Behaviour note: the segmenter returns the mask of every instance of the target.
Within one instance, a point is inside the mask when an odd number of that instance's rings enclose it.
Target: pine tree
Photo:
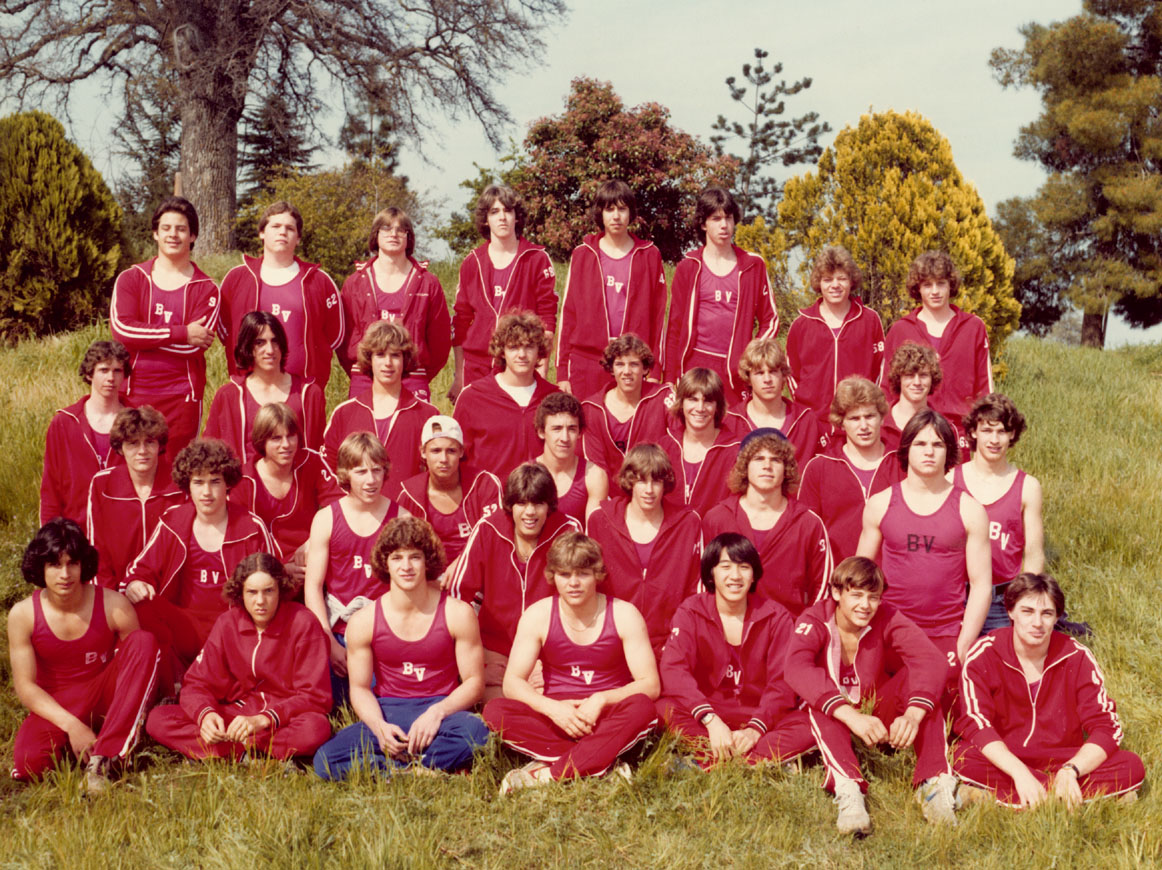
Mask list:
[[[1042,115],[1022,129],[1014,150],[1018,157],[1041,164],[1051,175],[1028,206],[1044,232],[1039,244],[1049,258],[1045,269],[1033,269],[1034,281],[1049,276],[1062,298],[1083,312],[1082,342],[1092,346],[1104,346],[1106,320],[1113,309],[1137,327],[1162,322],[1162,113],[1162,4],[1154,0],[1085,0],[1083,14],[1051,25],[1029,24],[1020,29],[1026,43],[1020,50],[994,50],[990,62],[1002,86],[1031,86],[1041,94]]]
[[[104,181],[81,150],[66,138],[63,126],[51,116],[40,111],[14,114],[0,120],[0,340],[8,342],[28,336],[70,329],[95,320],[107,307],[112,283],[120,263],[121,211]]]
[[[995,349],[1017,325],[1021,305],[1013,298],[1013,265],[988,217],[982,200],[973,186],[965,182],[953,160],[950,144],[927,120],[914,113],[886,112],[863,116],[857,128],[846,127],[821,157],[816,170],[788,181],[779,209],[779,228],[787,238],[782,262],[773,264],[774,270],[786,269],[796,256],[804,285],[812,260],[826,244],[845,245],[864,273],[862,300],[890,322],[915,307],[904,286],[908,268],[914,257],[929,249],[946,249],[962,273],[964,283],[954,304],[983,318]]]
[[[244,188],[243,203],[247,203],[267,188],[274,177],[297,172],[309,172],[317,167],[310,161],[318,146],[309,144],[309,122],[301,116],[295,117],[285,99],[279,92],[271,92],[255,110],[243,116],[243,129],[239,136],[240,151],[238,159],[240,178]]]

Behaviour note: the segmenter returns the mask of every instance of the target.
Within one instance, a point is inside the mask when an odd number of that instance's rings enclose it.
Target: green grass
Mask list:
[[[104,799],[83,801],[76,770],[66,767],[43,783],[26,787],[0,781],[1,866],[243,867],[336,866],[498,867],[962,867],[981,868],[1157,866],[1162,860],[1162,805],[1152,784],[1162,761],[1162,696],[1157,669],[1162,623],[1158,554],[1162,513],[1162,346],[1099,352],[1018,338],[1005,346],[1009,376],[1003,385],[1030,419],[1030,428],[1015,451],[1016,461],[1043,481],[1050,566],[1067,591],[1072,618],[1089,621],[1097,632],[1092,642],[1122,716],[1127,746],[1144,756],[1148,780],[1143,796],[1135,805],[1096,804],[1069,815],[1056,805],[1020,814],[986,805],[966,809],[956,831],[930,829],[910,796],[911,755],[863,754],[873,784],[869,805],[876,831],[861,843],[836,834],[833,805],[821,791],[818,766],[794,775],[727,768],[706,775],[663,772],[672,750],[666,740],[649,750],[634,783],[603,781],[556,786],[499,800],[496,786],[513,761],[490,746],[469,776],[383,780],[367,777],[341,786],[307,776],[284,776],[275,765],[186,764],[148,742],[138,770]],[[86,345],[105,331],[95,328],[0,351],[0,414],[5,422],[0,477],[0,599],[6,608],[29,592],[19,579],[19,555],[36,525],[36,490],[45,427],[53,410],[81,393],[75,367]],[[13,696],[7,658],[0,665],[0,764],[10,762],[12,734],[25,713]],[[211,381],[216,386],[225,374],[220,350],[211,352]],[[450,293],[456,281],[452,272],[440,275]]]

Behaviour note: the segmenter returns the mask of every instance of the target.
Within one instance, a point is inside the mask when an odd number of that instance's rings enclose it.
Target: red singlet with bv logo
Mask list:
[[[392,631],[384,615],[381,602],[376,601],[373,633],[371,645],[376,683],[374,690],[377,697],[400,698],[449,695],[459,685],[459,671],[455,654],[455,641],[448,630],[445,613],[447,593],[442,591],[431,625],[423,638],[415,641],[407,641],[400,638]]]
[[[559,596],[554,595],[551,604],[550,625],[539,656],[543,666],[545,696],[556,699],[585,698],[597,692],[621,688],[634,680],[625,659],[623,644],[614,624],[612,596],[606,596],[603,627],[598,637],[592,644],[580,645],[569,638],[561,621]]]

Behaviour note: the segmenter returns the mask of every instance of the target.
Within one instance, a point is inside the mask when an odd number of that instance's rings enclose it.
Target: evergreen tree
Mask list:
[[[28,336],[70,329],[92,321],[107,309],[112,283],[120,262],[121,211],[101,176],[77,146],[67,139],[62,125],[50,115],[39,111],[16,114],[0,119],[0,340],[10,342]]]
[[[981,317],[989,330],[990,342],[996,349],[1017,325],[1021,306],[1013,297],[1013,263],[993,228],[978,192],[964,180],[954,162],[950,145],[927,120],[914,113],[886,112],[863,116],[857,128],[846,127],[821,157],[816,170],[788,181],[779,209],[779,230],[785,234],[782,260],[771,265],[776,271],[788,269],[794,253],[798,260],[800,277],[805,285],[812,260],[826,244],[841,244],[849,250],[864,274],[862,300],[891,322],[917,304],[907,295],[905,283],[909,265],[916,256],[929,249],[946,249],[962,273],[964,283],[954,304]]]
[[[1043,114],[1022,129],[1014,150],[1018,157],[1039,163],[1051,174],[1029,206],[1044,232],[1037,245],[1046,254],[1045,268],[1032,268],[1023,280],[1044,281],[1062,299],[1083,311],[1082,342],[1092,346],[1104,346],[1106,320],[1113,309],[1137,327],[1162,322],[1162,113],[1162,4],[1154,0],[1085,0],[1083,14],[1051,25],[1029,24],[1020,29],[1026,44],[1019,50],[995,49],[989,62],[1002,86],[1030,86],[1040,92]],[[1041,291],[1034,287],[1025,294],[1035,296]]]
[[[813,161],[822,153],[819,137],[833,130],[827,122],[820,122],[818,112],[808,112],[797,118],[785,118],[787,97],[792,97],[811,87],[812,80],[809,76],[789,84],[784,80],[774,81],[782,73],[783,63],[775,63],[767,70],[762,63],[770,53],[756,46],[754,53],[756,64],[744,63],[741,76],[750,86],[739,86],[734,75],[725,80],[732,99],[746,111],[746,122],[730,121],[720,114],[711,129],[722,132],[710,137],[718,155],[725,154],[725,143],[732,138],[741,140],[743,155],[732,155],[739,163],[736,197],[745,218],[762,216],[768,224],[775,222],[781,188],[777,180],[767,173],[776,164],[786,167]]]
[[[240,178],[245,190],[244,202],[261,193],[276,176],[299,172],[309,172],[317,167],[310,161],[319,146],[310,144],[305,131],[309,128],[309,120],[292,113],[285,98],[279,92],[271,92],[254,111],[243,116],[243,129],[239,136],[240,151],[238,159]]]
[[[377,123],[375,110],[370,108],[368,116],[348,112],[339,133],[337,144],[352,161],[375,162],[380,168],[394,175],[398,167],[399,145],[394,127],[390,118],[380,114]]]

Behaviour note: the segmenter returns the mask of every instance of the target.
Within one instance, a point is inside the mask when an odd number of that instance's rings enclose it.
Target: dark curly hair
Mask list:
[[[604,350],[601,362],[602,368],[612,374],[614,362],[617,358],[627,356],[636,356],[640,359],[645,373],[649,372],[655,364],[655,357],[647,343],[638,336],[632,333],[626,333],[610,341]]]
[[[489,341],[488,352],[501,371],[505,366],[504,352],[507,347],[528,344],[538,348],[538,360],[547,359],[551,348],[551,341],[539,316],[529,310],[515,310],[500,317]]]
[[[816,293],[820,293],[823,279],[837,272],[844,272],[850,280],[850,293],[855,294],[862,284],[863,278],[862,272],[856,264],[853,257],[845,247],[837,245],[831,245],[824,248],[813,262],[809,280],[810,286]]]
[[[141,439],[158,441],[160,453],[164,453],[168,438],[168,425],[163,415],[150,405],[126,408],[117,413],[110,431],[110,448],[119,454],[124,443]]]
[[[1010,447],[1015,446],[1026,428],[1026,419],[1009,397],[999,393],[991,393],[977,399],[963,421],[964,429],[967,439],[975,446],[975,437],[974,432],[981,422],[1000,422],[1006,432],[1011,433]]]
[[[897,348],[892,357],[889,370],[889,382],[896,395],[900,393],[902,376],[913,375],[927,369],[931,375],[932,379],[929,395],[936,390],[943,379],[943,372],[937,352],[931,346],[912,341],[905,341]]]
[[[56,517],[41,527],[25,549],[21,564],[22,575],[27,583],[44,589],[45,583],[44,571],[47,566],[58,564],[62,555],[66,554],[81,565],[81,583],[87,583],[96,576],[98,565],[98,552],[75,521],[62,517]]]
[[[199,472],[222,475],[228,489],[232,489],[240,481],[242,474],[240,461],[230,446],[223,441],[211,438],[199,438],[192,442],[178,453],[172,469],[172,479],[188,496],[191,478]]]
[[[767,449],[784,468],[783,480],[781,486],[782,495],[786,496],[793,492],[799,480],[799,475],[793,447],[787,439],[776,434],[765,434],[752,437],[745,440],[737,455],[736,461],[728,476],[728,487],[732,493],[743,494],[748,490],[748,465],[759,451]]]
[[[223,598],[232,605],[243,606],[244,583],[251,575],[261,572],[270,575],[277,583],[280,604],[294,595],[297,590],[295,583],[281,562],[273,555],[263,552],[257,552],[249,555],[237,564],[230,578],[226,581],[223,591]]]
[[[113,340],[94,341],[88,348],[79,367],[79,374],[86,384],[91,384],[94,371],[98,364],[109,361],[120,363],[126,378],[130,377],[132,370],[129,352],[121,342]]]
[[[906,281],[906,286],[909,296],[916,301],[920,300],[919,286],[926,280],[947,280],[950,286],[949,291],[950,298],[956,297],[960,290],[962,279],[959,271],[948,253],[941,251],[928,251],[918,256],[910,265]]]
[[[389,521],[380,533],[373,548],[370,563],[373,574],[380,582],[390,583],[388,557],[397,550],[414,549],[424,554],[425,576],[428,581],[433,581],[441,575],[447,563],[444,547],[442,542],[430,524],[426,521],[417,517],[399,517]]]

